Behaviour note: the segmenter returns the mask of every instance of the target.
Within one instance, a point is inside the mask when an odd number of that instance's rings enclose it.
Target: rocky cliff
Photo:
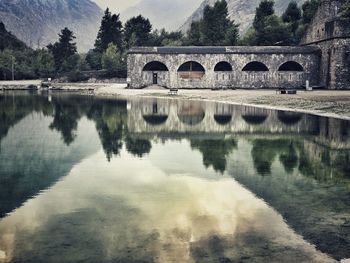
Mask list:
[[[30,47],[42,47],[57,40],[58,34],[62,28],[67,27],[72,30],[77,38],[76,41],[80,52],[86,51],[92,47],[97,34],[103,12],[96,4],[89,0],[0,0],[0,20],[5,24],[6,28],[23,41]]]
[[[261,0],[226,0],[228,5],[229,17],[230,19],[235,21],[240,24],[240,34],[244,33],[251,25],[254,18],[256,8],[257,8]],[[198,8],[186,21],[181,27],[180,30],[184,33],[188,31],[192,22],[200,20],[202,18],[204,9],[207,5],[213,6],[217,0],[204,0]],[[280,15],[284,12],[288,5],[290,1],[286,0],[275,0],[275,7],[276,13]],[[306,0],[295,0],[300,5]]]

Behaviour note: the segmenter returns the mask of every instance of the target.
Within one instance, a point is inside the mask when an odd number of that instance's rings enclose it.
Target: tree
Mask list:
[[[55,63],[53,55],[47,50],[43,49],[39,49],[34,52],[33,61],[33,69],[36,75],[41,78],[46,77],[53,76],[55,69]]]
[[[123,61],[122,60],[122,56],[116,45],[115,45],[112,43],[111,42],[108,46],[108,47],[102,56],[102,68],[106,70],[110,73],[116,72],[118,70],[122,68]]]
[[[303,23],[306,24],[310,23],[314,16],[318,8],[320,0],[307,0],[302,6],[303,14],[302,19],[303,17]]]
[[[76,44],[74,41],[75,37],[76,38],[71,30],[70,31],[67,27],[63,29],[59,35],[59,40],[55,43],[53,45],[51,44],[47,46],[48,48],[52,53],[55,61],[56,69],[57,70],[61,71],[61,70],[63,63],[67,63],[67,60],[72,56],[76,54],[77,54],[77,49]]]
[[[132,46],[145,46],[149,44],[150,39],[150,35],[152,28],[152,26],[149,20],[145,18],[141,15],[140,15],[136,17],[133,17],[126,22],[124,28],[124,38],[126,45],[127,48],[130,48]]]
[[[340,17],[347,19],[350,19],[350,0],[344,0],[344,4],[343,2],[341,9],[340,10]]]
[[[203,17],[199,22],[192,23],[191,27],[188,33],[188,37],[187,42],[193,45],[211,45],[218,46],[216,45],[235,44],[238,39],[238,26],[234,22],[230,21],[228,17],[228,13],[227,4],[225,0],[220,0],[215,3],[213,7],[209,6],[209,5],[205,7]]]
[[[254,20],[253,25],[255,32],[254,43],[249,44],[262,45],[284,45],[289,44],[291,35],[289,32],[288,27],[282,21],[279,17],[274,14],[274,1],[270,0],[263,0],[257,8]]]
[[[291,32],[293,36],[293,39],[289,42],[296,44],[297,44],[298,40],[296,38],[297,34],[296,33],[298,29],[302,15],[301,13],[301,9],[300,9],[295,1],[291,1],[293,2],[290,2],[285,12],[283,13],[282,18],[283,22],[288,24],[290,27]]]
[[[195,21],[193,22],[192,23],[190,29],[188,32],[187,37],[187,44],[190,45],[200,45],[200,21]]]
[[[107,8],[102,19],[100,28],[95,43],[95,51],[102,53],[106,50],[110,42],[117,46],[120,51],[122,48],[122,24],[119,18],[119,13],[118,15],[114,14],[112,15],[108,8]]]
[[[262,0],[259,5],[256,9],[256,12],[253,24],[254,29],[257,31],[261,30],[264,26],[265,19],[270,16],[274,15],[274,1],[272,0]]]

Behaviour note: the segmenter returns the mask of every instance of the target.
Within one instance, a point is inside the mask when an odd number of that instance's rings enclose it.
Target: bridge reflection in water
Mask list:
[[[209,102],[187,101],[163,100],[147,100],[141,99],[129,101],[131,107],[129,108],[127,124],[130,130],[134,133],[147,133],[151,134],[168,133],[234,133],[261,134],[298,134],[311,135],[318,134],[320,130],[318,117],[294,112],[277,111],[260,108],[227,104],[220,104]]]

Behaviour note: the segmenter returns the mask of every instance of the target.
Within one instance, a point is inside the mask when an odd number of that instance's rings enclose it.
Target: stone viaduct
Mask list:
[[[350,21],[337,17],[340,9],[341,0],[322,0],[317,13],[308,28],[301,46],[276,46],[254,47],[239,46],[231,47],[136,47],[129,50],[128,55],[128,79],[130,88],[142,88],[153,85],[157,85],[169,88],[259,88],[300,87],[305,85],[307,80],[313,86],[326,87],[332,89],[343,89],[350,88],[350,27],[347,26]]]

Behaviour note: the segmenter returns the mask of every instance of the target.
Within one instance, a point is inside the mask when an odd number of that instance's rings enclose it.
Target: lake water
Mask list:
[[[33,93],[7,92],[0,94],[0,262],[205,262],[330,262],[350,258],[350,122],[304,114],[204,102],[151,99],[114,100],[60,93]]]

